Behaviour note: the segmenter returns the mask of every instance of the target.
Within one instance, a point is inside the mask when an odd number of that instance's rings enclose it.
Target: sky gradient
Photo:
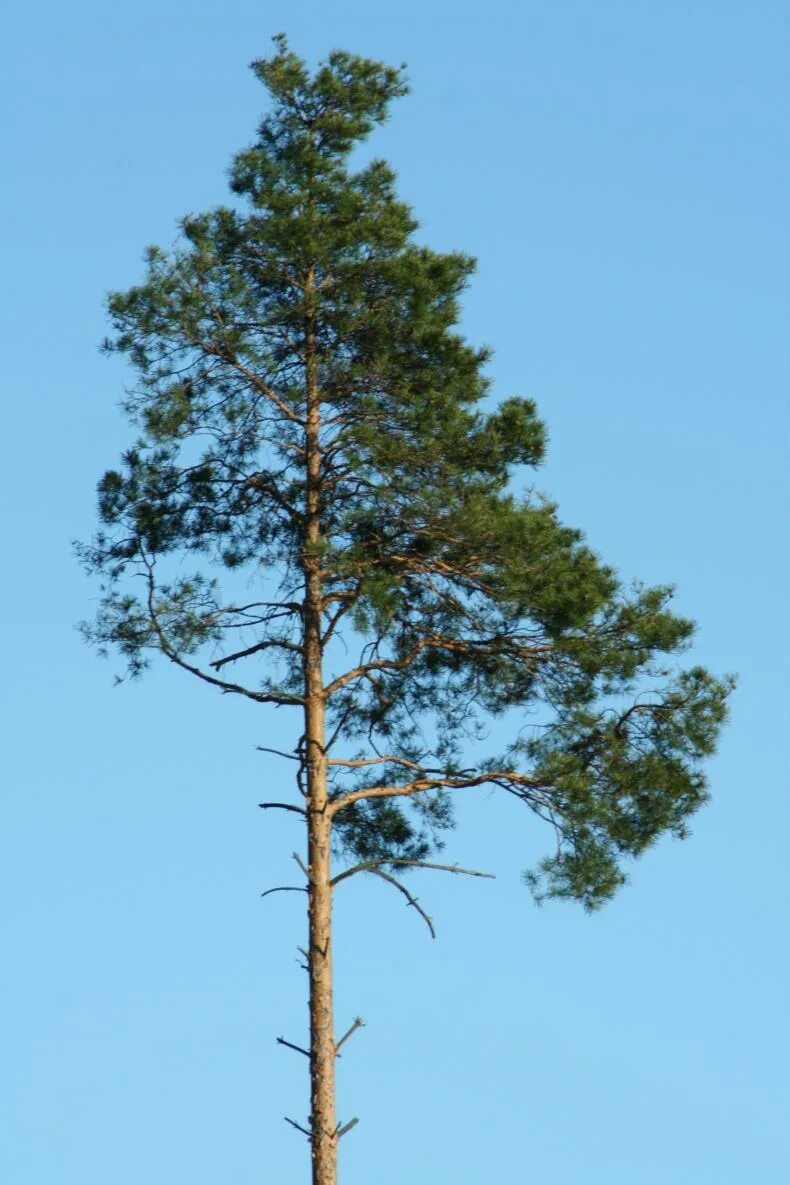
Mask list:
[[[280,30],[313,63],[335,46],[408,67],[412,90],[369,146],[393,164],[428,245],[473,253],[480,264],[464,305],[464,332],[493,347],[493,393],[534,397],[550,431],[549,458],[534,480],[625,578],[678,584],[676,607],[701,623],[694,658],[740,679],[720,754],[709,768],[714,803],[696,818],[689,842],[660,844],[633,867],[630,886],[594,918],[569,905],[535,908],[519,877],[551,838],[489,795],[467,800],[446,857],[497,874],[495,882],[422,877],[416,889],[438,925],[436,942],[385,885],[352,883],[337,892],[338,1030],[366,1018],[340,1062],[340,1118],[362,1120],[341,1145],[341,1185],[774,1185],[788,1164],[787,854],[788,499],[790,10],[778,0],[414,3],[227,0],[221,7],[140,0],[131,10],[80,0],[66,8],[46,0],[9,15],[0,49],[3,260],[0,372],[6,407],[2,437],[5,784],[0,860],[2,926],[0,1184],[7,1185],[294,1185],[309,1178],[306,1143],[281,1118],[307,1111],[305,1064],[274,1039],[304,1040],[306,983],[295,953],[305,930],[298,895],[259,896],[268,885],[289,882],[298,824],[256,809],[287,773],[254,748],[277,737],[277,716],[219,696],[160,663],[140,683],[113,688],[118,661],[99,662],[73,629],[97,597],[72,557],[69,540],[92,533],[97,479],[132,438],[116,404],[130,373],[95,349],[106,331],[103,294],[139,280],[144,245],[173,243],[179,216],[227,201],[226,170],[232,153],[251,139],[266,96],[246,66]]]

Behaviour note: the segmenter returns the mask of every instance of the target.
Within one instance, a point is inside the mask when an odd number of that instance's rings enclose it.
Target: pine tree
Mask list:
[[[458,792],[493,786],[550,825],[554,851],[526,876],[536,896],[570,898],[596,910],[623,884],[625,865],[664,833],[684,836],[688,819],[707,798],[700,760],[712,754],[730,687],[698,666],[678,671],[672,657],[687,648],[694,626],[669,610],[669,587],[626,589],[543,497],[513,493],[513,469],[540,464],[545,435],[532,401],[513,397],[488,410],[487,352],[469,345],[458,331],[459,298],[475,266],[466,255],[436,253],[416,243],[413,213],[395,195],[393,171],[380,160],[352,170],[350,156],[406,89],[402,71],[336,51],[313,73],[277,37],[274,55],[252,65],[272,100],[253,145],[235,156],[230,176],[235,205],[183,219],[181,243],[170,252],[149,248],[144,282],[108,300],[114,335],[104,347],[127,357],[137,377],[124,405],[138,433],[135,443],[99,483],[100,532],[80,550],[90,571],[103,575],[101,607],[86,631],[92,641],[119,650],[136,676],[157,653],[219,690],[295,711],[300,722],[293,801],[260,805],[299,812],[306,830],[311,1104],[312,1185],[336,1185],[339,1130],[335,1114],[331,896],[338,881],[364,873],[385,879],[417,904],[403,877],[421,867],[462,871],[436,861]],[[482,753],[481,723],[495,715],[515,738],[500,753]]]

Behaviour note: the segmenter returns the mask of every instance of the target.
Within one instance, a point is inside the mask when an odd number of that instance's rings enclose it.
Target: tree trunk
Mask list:
[[[309,807],[309,870],[310,874],[309,907],[310,1053],[311,1085],[311,1141],[313,1185],[337,1185],[337,1146],[334,1073],[336,1052],[334,1035],[331,929],[332,890],[330,883],[330,827],[326,812],[314,804]]]
[[[336,1054],[334,1033],[332,952],[331,819],[329,813],[323,674],[321,539],[321,482],[320,403],[315,347],[314,278],[311,268],[305,287],[306,308],[305,327],[306,428],[305,437],[306,471],[306,517],[303,564],[305,580],[304,622],[305,750],[307,768],[309,965],[312,1185],[337,1185],[337,1131],[334,1075]]]
[[[306,709],[306,726],[309,895],[308,899],[309,935],[308,958],[309,976],[311,1120],[312,1185],[337,1185],[337,1147],[334,1074],[336,1053],[333,1012],[331,848],[331,821],[328,810],[327,760],[324,748],[324,708],[320,656],[320,648],[307,644],[308,682],[311,686]],[[311,610],[308,614],[308,637],[312,632],[309,624],[314,615]],[[309,661],[317,651],[317,662]]]

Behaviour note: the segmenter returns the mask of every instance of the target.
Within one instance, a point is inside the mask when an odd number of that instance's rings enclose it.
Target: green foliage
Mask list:
[[[114,333],[104,348],[126,356],[138,377],[125,405],[139,437],[98,486],[102,531],[81,552],[89,569],[105,577],[103,601],[88,637],[120,650],[136,675],[156,651],[222,689],[262,702],[304,706],[305,557],[320,555],[326,670],[332,746],[355,746],[334,768],[334,796],[359,795],[335,817],[339,844],[361,860],[425,859],[452,824],[452,790],[489,784],[499,787],[554,828],[558,849],[528,879],[539,896],[572,897],[595,909],[622,884],[624,864],[666,832],[679,836],[707,795],[700,762],[712,753],[731,686],[698,668],[674,674],[674,657],[688,646],[694,627],[669,610],[669,588],[626,589],[548,501],[512,491],[513,467],[540,464],[546,437],[532,401],[511,397],[488,411],[487,351],[472,347],[458,331],[459,301],[475,263],[462,253],[438,254],[416,243],[414,215],[395,195],[395,176],[382,160],[353,171],[350,155],[407,89],[401,71],[337,51],[313,75],[279,38],[274,56],[252,66],[272,100],[254,143],[234,157],[230,188],[243,204],[186,217],[176,250],[148,249],[144,281],[108,301]],[[321,400],[320,543],[307,543],[307,398],[312,365]],[[501,757],[480,757],[482,725],[494,713],[521,738]],[[238,669],[255,672],[244,682],[234,681]]]

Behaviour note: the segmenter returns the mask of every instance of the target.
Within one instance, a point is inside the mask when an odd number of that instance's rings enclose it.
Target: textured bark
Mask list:
[[[325,749],[325,708],[322,663],[322,651],[321,506],[320,397],[318,386],[313,319],[309,305],[313,290],[312,273],[305,287],[308,309],[305,326],[307,406],[306,443],[307,482],[305,544],[303,563],[305,578],[304,626],[305,738],[307,780],[309,903],[309,940],[308,953],[310,1004],[311,1148],[313,1185],[337,1185],[337,1130],[334,1075],[336,1051],[334,1035],[332,957],[331,818],[328,797],[327,760]]]
[[[311,1141],[313,1185],[337,1185],[337,1146],[334,1073],[335,1053],[333,1003],[331,932],[330,831],[326,812],[312,806],[309,823],[310,885],[309,916],[309,951],[311,1055]]]

